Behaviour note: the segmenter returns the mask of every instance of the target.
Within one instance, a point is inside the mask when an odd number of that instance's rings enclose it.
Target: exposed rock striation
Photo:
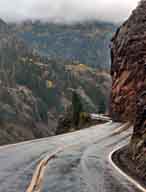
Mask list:
[[[123,150],[120,153],[123,159],[122,161],[123,165],[126,164],[126,169],[130,172],[136,174],[145,185],[146,173],[146,0],[142,0],[139,4],[137,8],[133,12],[129,19],[120,27],[115,35],[112,40],[112,48],[111,52],[112,60],[112,67],[111,72],[113,80],[112,91],[112,95],[111,114],[113,119],[117,121],[130,121],[134,123],[134,129],[130,144],[127,150]]]
[[[146,89],[146,1],[142,1],[139,5],[136,10],[134,10],[132,14],[128,20],[118,29],[115,35],[112,40],[112,49],[111,53],[112,59],[112,67],[111,72],[113,80],[112,91],[112,100],[111,113],[114,120],[127,121],[133,121],[135,118],[135,113],[136,109],[135,105],[137,97]]]

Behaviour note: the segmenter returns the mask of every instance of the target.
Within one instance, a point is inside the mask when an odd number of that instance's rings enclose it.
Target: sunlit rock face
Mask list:
[[[143,91],[146,90],[146,1],[141,1],[137,8],[132,13],[128,20],[118,29],[115,35],[112,40],[112,48],[111,52],[112,64],[111,72],[113,80],[112,91],[112,97],[111,114],[114,120],[127,121],[134,121],[135,117],[136,105],[136,100]]]

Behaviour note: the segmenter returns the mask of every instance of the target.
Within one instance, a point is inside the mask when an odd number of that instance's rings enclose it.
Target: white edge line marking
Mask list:
[[[109,161],[112,166],[122,175],[134,185],[139,189],[144,192],[146,192],[146,189],[143,187],[135,180],[130,176],[128,175],[123,171],[114,163],[112,159],[112,155],[118,150],[122,147],[117,147],[119,148],[115,149],[111,152],[110,151],[109,157]]]

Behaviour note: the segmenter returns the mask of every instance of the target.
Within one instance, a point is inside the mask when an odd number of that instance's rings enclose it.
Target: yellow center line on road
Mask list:
[[[43,179],[45,171],[47,164],[51,159],[55,158],[56,155],[64,149],[62,148],[60,149],[59,149],[48,156],[46,157],[42,160],[40,162],[36,168],[35,172],[34,173],[30,184],[26,191],[27,192],[40,192],[41,186]]]
[[[78,144],[71,145],[62,147],[57,150],[44,158],[45,159],[42,159],[36,168],[35,172],[34,173],[31,181],[26,191],[27,192],[39,192],[41,191],[41,187],[42,185],[45,172],[45,171],[47,167],[48,162],[56,157],[57,154],[64,151],[65,149],[69,148],[76,147],[82,143],[78,143]]]
[[[65,149],[79,146],[79,145],[83,143],[81,142],[78,143],[73,145],[65,146],[63,146],[58,149],[54,152],[47,156],[43,159],[40,162],[36,168],[36,169],[34,173],[31,181],[30,184],[27,189],[26,192],[39,192],[41,191],[41,187],[42,185],[45,172],[45,170],[49,161],[55,158],[57,154],[64,151]],[[122,129],[127,124],[125,124],[120,127]],[[114,135],[114,132],[113,133]]]

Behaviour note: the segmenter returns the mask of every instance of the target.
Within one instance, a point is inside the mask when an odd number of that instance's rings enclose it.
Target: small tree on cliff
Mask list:
[[[75,126],[78,126],[80,122],[80,115],[83,109],[82,103],[81,103],[79,95],[75,92],[77,91],[73,91],[72,96],[72,101],[73,115],[73,122]]]

